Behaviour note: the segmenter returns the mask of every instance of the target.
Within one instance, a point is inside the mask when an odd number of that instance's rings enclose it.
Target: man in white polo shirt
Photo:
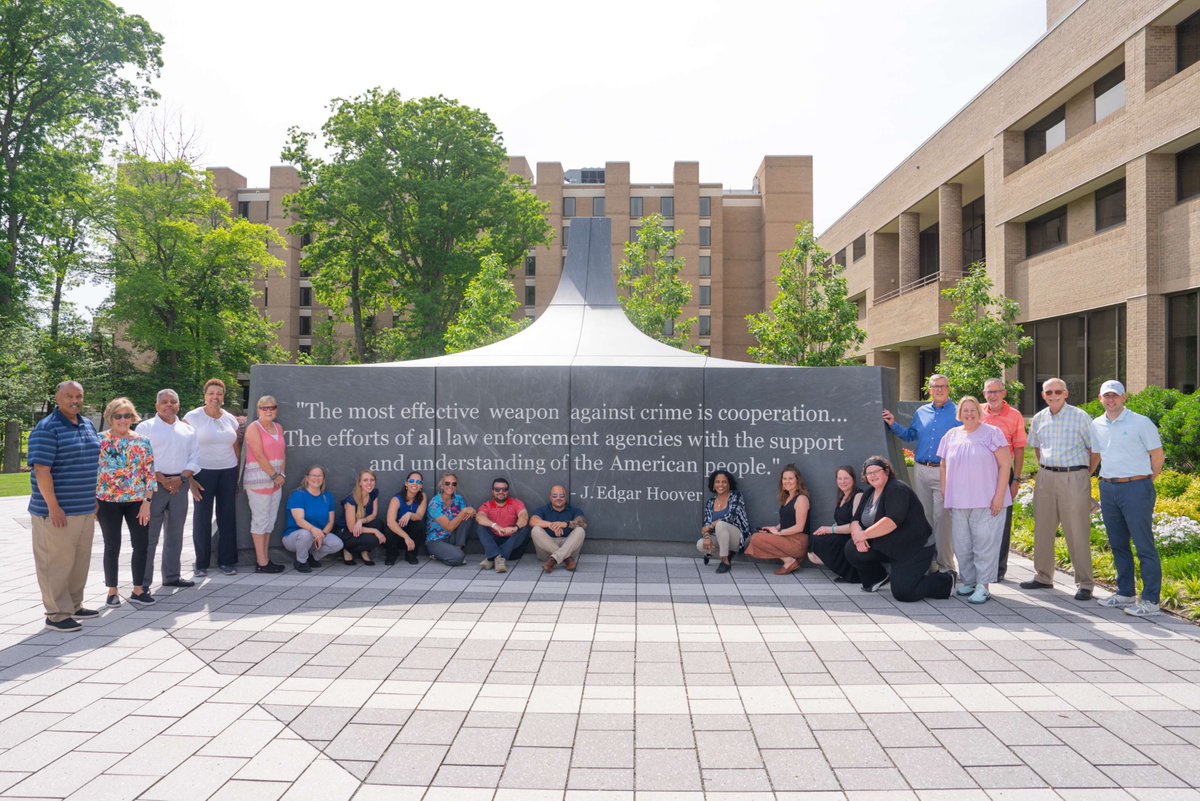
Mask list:
[[[1109,380],[1101,385],[1099,396],[1106,413],[1093,420],[1093,451],[1091,457],[1092,470],[1100,464],[1100,495],[1101,511],[1117,574],[1117,593],[1099,604],[1109,608],[1123,608],[1126,614],[1139,617],[1160,615],[1161,563],[1154,541],[1153,517],[1156,495],[1153,483],[1164,463],[1164,452],[1157,428],[1148,418],[1125,408],[1126,390],[1119,381]],[[1131,539],[1136,550],[1143,583],[1141,598],[1137,599],[1133,556],[1130,546]]]
[[[151,508],[145,582],[147,591],[153,579],[153,563],[161,532],[163,549],[161,559],[163,586],[181,588],[194,587],[194,582],[182,578],[180,563],[184,528],[188,512],[188,495],[199,501],[200,485],[193,476],[199,470],[198,459],[199,446],[194,427],[178,417],[180,403],[178,395],[173,389],[164,389],[157,392],[155,416],[140,423],[135,430],[150,439],[159,491],[154,493]]]

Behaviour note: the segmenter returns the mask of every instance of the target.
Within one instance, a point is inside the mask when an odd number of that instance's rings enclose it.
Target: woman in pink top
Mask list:
[[[279,408],[274,396],[264,395],[257,400],[258,419],[248,426],[245,437],[247,454],[243,476],[243,486],[247,493],[251,514],[250,530],[255,552],[257,573],[278,573],[284,570],[283,565],[271,561],[269,557],[269,540],[277,520],[282,488],[285,478],[285,446],[283,430],[275,420]]]
[[[941,462],[941,477],[946,509],[951,511],[954,548],[958,559],[962,582],[957,592],[974,604],[982,604],[990,598],[988,584],[996,580],[1005,518],[1004,509],[1011,504],[1008,483],[1012,457],[1003,433],[997,428],[982,423],[982,409],[978,399],[965,395],[957,404],[957,418],[964,425],[951,429],[942,439],[937,452]]]

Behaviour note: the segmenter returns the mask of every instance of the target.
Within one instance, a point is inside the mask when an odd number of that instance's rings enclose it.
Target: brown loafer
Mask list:
[[[569,571],[574,571],[576,568],[576,560],[572,557],[568,557],[564,563],[565,568]]]
[[[798,559],[793,561],[790,567],[788,566],[782,566],[773,572],[777,575],[787,575],[795,571],[801,566],[802,562]]]
[[[556,560],[552,558],[548,558],[543,564],[543,568],[544,572],[548,573],[552,573],[557,565]]]

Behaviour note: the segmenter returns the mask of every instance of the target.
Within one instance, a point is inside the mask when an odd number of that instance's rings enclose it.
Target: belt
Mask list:
[[[172,477],[180,477],[181,475],[182,474],[177,474],[163,473],[162,475],[169,478]]]
[[[924,466],[932,467],[936,467],[940,466],[940,462],[914,460],[916,464]]]
[[[1083,470],[1087,470],[1088,466],[1084,465],[1064,467],[1058,467],[1043,465],[1039,465],[1040,469],[1052,472],[1073,472]]]
[[[1152,475],[1140,475],[1136,476],[1116,478],[1109,478],[1101,477],[1099,481],[1110,484],[1121,484],[1152,479]]]

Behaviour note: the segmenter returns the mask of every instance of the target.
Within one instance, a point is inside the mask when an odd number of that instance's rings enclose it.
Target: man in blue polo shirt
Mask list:
[[[586,520],[580,510],[568,503],[568,491],[564,485],[555,485],[550,490],[549,503],[536,510],[530,520],[532,540],[539,558],[543,560],[543,570],[549,574],[561,563],[569,572],[576,569],[576,558],[585,538]]]
[[[956,404],[949,399],[950,391],[948,377],[936,373],[928,379],[928,390],[931,402],[918,408],[909,428],[903,428],[896,423],[893,414],[885,409],[882,414],[883,420],[893,434],[906,443],[916,443],[913,449],[915,464],[912,473],[914,491],[921,502],[926,517],[934,532],[937,551],[937,564],[939,571],[955,570],[954,550],[949,515],[945,512],[938,449],[942,438],[950,429],[963,425],[957,418]]]
[[[1099,482],[1101,511],[1117,574],[1117,594],[1098,602],[1106,608],[1123,608],[1126,614],[1139,617],[1160,615],[1161,564],[1154,540],[1153,517],[1156,495],[1153,482],[1163,467],[1164,452],[1157,428],[1148,418],[1125,408],[1126,390],[1118,380],[1108,380],[1101,385],[1099,397],[1106,411],[1092,422],[1093,444],[1089,463],[1093,472],[1098,462],[1100,466]],[[1130,543],[1131,538],[1138,557],[1143,585],[1140,601],[1136,596],[1135,570]]]
[[[95,427],[83,415],[83,387],[75,381],[65,381],[56,388],[56,409],[33,428],[28,439],[28,463],[31,468],[31,498],[28,507],[31,518],[35,567],[46,613],[46,628],[64,632],[78,632],[81,627],[79,621],[98,617],[98,611],[81,607],[88,572],[94,534],[98,464],[100,442]]]

